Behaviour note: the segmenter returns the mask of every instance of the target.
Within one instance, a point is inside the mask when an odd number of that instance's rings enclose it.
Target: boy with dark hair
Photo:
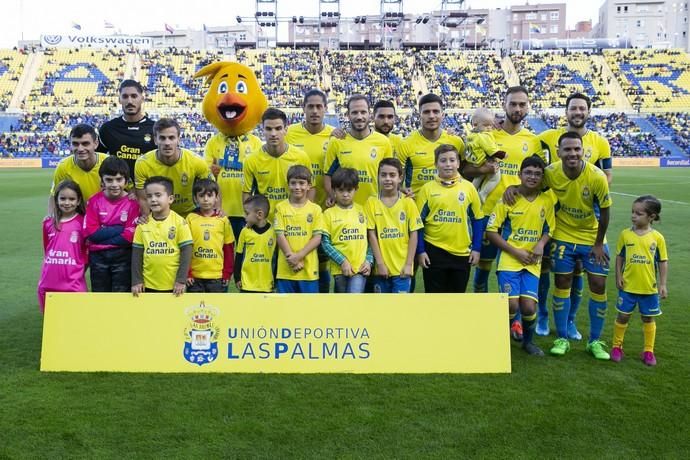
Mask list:
[[[514,319],[518,310],[521,312],[523,333],[522,348],[532,356],[543,356],[543,351],[532,342],[536,318],[539,278],[544,250],[555,228],[554,201],[551,194],[541,192],[544,171],[546,166],[542,159],[536,156],[525,158],[521,164],[519,176],[521,181],[519,186],[520,196],[512,206],[499,201],[489,218],[486,233],[488,240],[499,249],[497,260],[497,273],[500,291],[509,295],[510,325]]]
[[[233,252],[234,236],[228,218],[220,215],[214,206],[217,202],[219,193],[219,185],[211,179],[202,179],[195,182],[193,189],[194,200],[198,208],[189,214],[186,219],[191,231],[193,244],[193,252],[187,284],[187,292],[226,292],[229,278],[233,271],[234,256]]]
[[[139,214],[138,201],[130,197],[125,188],[130,179],[129,167],[125,161],[112,155],[104,160],[99,169],[102,190],[88,200],[84,222],[84,234],[87,240],[90,270],[91,286],[93,292],[129,292],[131,288],[131,269],[132,243]]]
[[[132,264],[132,295],[137,296],[143,292],[167,292],[178,296],[184,293],[187,276],[192,255],[192,236],[186,221],[170,208],[174,200],[173,182],[166,177],[154,176],[147,179],[143,185],[143,190],[151,213],[147,222],[137,226],[133,241]]]
[[[276,284],[278,293],[319,293],[319,263],[316,250],[321,242],[322,222],[322,212],[320,206],[310,201],[307,196],[308,191],[311,187],[312,175],[308,168],[301,165],[295,165],[289,168],[287,176],[289,192],[289,199],[278,203],[275,215],[275,229],[278,247],[282,250],[278,260],[277,279]]]
[[[263,195],[258,194],[247,197],[244,203],[245,218],[247,225],[240,233],[236,249],[236,255],[234,269],[234,277],[237,288],[242,292],[272,292],[274,288],[274,262],[276,243],[275,231],[267,219],[270,209],[270,201]]]
[[[365,286],[365,277],[370,276],[373,259],[367,240],[367,223],[364,210],[360,205],[354,202],[355,195],[358,188],[359,177],[357,170],[350,168],[341,168],[334,172],[331,179],[335,198],[335,205],[324,212],[324,222],[322,240],[322,246],[325,252],[331,260],[331,271],[335,281],[334,293],[363,293]]]

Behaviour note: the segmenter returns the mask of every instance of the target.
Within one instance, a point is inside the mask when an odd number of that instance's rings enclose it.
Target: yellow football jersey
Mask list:
[[[519,172],[522,161],[526,158],[535,154],[543,158],[544,156],[539,138],[529,130],[523,128],[517,133],[512,135],[501,129],[492,131],[493,137],[499,150],[506,152],[506,157],[502,160],[498,160],[500,168],[500,182],[496,187],[487,197],[483,207],[484,214],[490,214],[498,201],[502,197],[505,190],[509,185],[520,185]],[[480,156],[474,161],[469,162],[479,167],[485,159]]]
[[[324,173],[331,176],[339,167],[353,168],[358,171],[359,185],[354,197],[354,202],[362,206],[370,196],[378,196],[378,166],[382,158],[393,157],[391,143],[387,137],[372,130],[370,135],[360,141],[348,133],[344,139],[332,138],[328,145],[324,167]]]
[[[423,185],[434,180],[437,173],[435,165],[435,159],[434,150],[439,146],[443,144],[449,144],[454,146],[458,151],[462,160],[465,154],[465,146],[461,138],[457,136],[449,134],[444,130],[436,141],[431,141],[425,138],[419,130],[415,130],[403,141],[398,154],[398,158],[402,163],[404,168],[405,178],[404,183],[405,187],[410,187],[415,195],[417,194]]]
[[[101,190],[101,181],[99,171],[101,164],[108,156],[107,154],[96,152],[97,162],[89,171],[85,171],[77,165],[74,155],[70,155],[59,162],[54,172],[50,195],[54,195],[55,187],[61,182],[68,179],[77,183],[81,190],[84,201],[85,203],[90,198]]]
[[[598,228],[598,209],[610,207],[612,203],[609,192],[608,184],[605,174],[598,168],[590,163],[584,162],[581,174],[574,180],[569,179],[563,171],[561,161],[550,165],[546,168],[544,178],[544,185],[552,190],[558,202],[556,209],[556,227],[553,237],[556,240],[575,244],[594,245]]]
[[[193,184],[196,179],[215,179],[203,159],[186,149],[181,149],[180,158],[172,167],[162,163],[158,158],[156,149],[139,157],[135,164],[135,187],[142,190],[146,179],[155,176],[165,176],[173,182],[174,201],[171,206],[172,210],[184,217],[196,207],[193,200]]]
[[[624,291],[635,294],[658,294],[657,275],[658,262],[668,261],[667,249],[664,237],[660,232],[653,230],[643,235],[638,235],[630,228],[622,231],[618,239],[616,253],[624,259],[623,271]]]
[[[325,208],[326,195],[323,183],[323,169],[327,147],[332,132],[334,128],[329,125],[324,125],[324,129],[318,133],[312,134],[304,128],[303,123],[296,123],[289,126],[287,132],[285,139],[286,142],[304,151],[309,156],[311,163],[311,168],[313,176],[312,181],[312,185],[316,190],[315,203]]]
[[[583,159],[589,163],[596,164],[601,160],[611,160],[611,152],[608,140],[594,131],[588,130],[582,138],[583,144]],[[544,131],[539,136],[542,143],[542,147],[548,152],[548,157],[552,163],[559,161],[558,154],[558,138],[568,130],[565,128],[558,128]],[[604,169],[604,165],[601,165],[602,169]]]
[[[388,138],[391,144],[393,155],[395,158],[399,158],[399,155],[402,147],[403,139],[401,135],[393,133],[389,133]]]
[[[354,272],[357,272],[366,259],[368,249],[367,230],[367,222],[365,213],[363,207],[355,203],[351,208],[346,209],[336,206],[326,209],[323,215],[323,234],[329,236],[333,247],[345,256],[351,265]],[[332,275],[342,274],[341,266],[329,259],[329,264]]]
[[[467,256],[471,253],[472,229],[471,219],[482,219],[484,216],[479,195],[472,183],[464,179],[460,179],[451,186],[446,186],[435,180],[424,185],[417,196],[416,200],[424,228],[424,240],[456,256]]]
[[[234,236],[227,217],[213,216],[206,217],[196,213],[190,213],[186,219],[192,235],[193,245],[193,253],[191,263],[191,273],[194,278],[203,279],[219,279],[223,278],[224,257],[223,246],[234,243]]]
[[[320,206],[309,201],[303,207],[296,207],[286,200],[277,204],[274,222],[275,235],[284,235],[293,251],[298,251],[305,247],[313,236],[322,232],[322,211]],[[319,263],[316,248],[304,258],[304,268],[295,273],[288,264],[284,254],[279,253],[278,258],[277,278],[288,280],[317,280],[319,276]]]
[[[267,197],[270,203],[269,220],[273,218],[275,207],[278,203],[288,198],[288,187],[287,172],[290,167],[297,164],[302,165],[311,170],[311,162],[307,154],[302,150],[288,144],[288,149],[278,157],[273,157],[262,148],[252,153],[245,161],[243,171],[243,192],[252,194],[259,193]]]
[[[272,292],[274,288],[273,265],[273,259],[276,247],[275,231],[271,225],[265,232],[260,234],[250,227],[244,227],[240,233],[236,248],[236,254],[243,254],[243,260],[241,272],[241,276],[242,290],[261,292]]]
[[[243,162],[248,155],[261,148],[262,142],[258,137],[248,133],[238,138],[229,138],[221,133],[217,133],[208,140],[205,148],[204,159],[208,165],[217,164],[221,167],[217,180],[221,193],[223,210],[226,215],[236,217],[244,217],[242,197]]]
[[[486,159],[488,157],[500,150],[497,145],[492,131],[486,131],[484,132],[471,132],[467,137],[467,145],[465,157],[467,161],[475,165],[483,163]]]
[[[191,232],[187,222],[179,215],[173,211],[164,219],[159,221],[150,216],[147,222],[136,227],[133,243],[133,247],[143,248],[143,275],[145,288],[157,290],[173,290],[180,261],[180,248],[189,245],[193,244]]]
[[[393,206],[387,207],[378,197],[370,197],[365,206],[368,230],[375,230],[378,242],[386,267],[391,276],[399,276],[407,258],[410,233],[423,227],[419,212],[413,199],[401,196]]]
[[[512,247],[531,251],[544,234],[552,235],[555,228],[554,203],[552,196],[546,193],[541,193],[531,202],[520,195],[514,205],[507,205],[502,200],[498,202],[488,220],[486,232],[499,232],[504,240]],[[525,266],[510,254],[499,250],[497,270],[516,272],[525,269],[536,276],[540,277],[541,261]]]

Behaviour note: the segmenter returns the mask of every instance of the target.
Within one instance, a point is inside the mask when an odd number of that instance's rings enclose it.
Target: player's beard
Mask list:
[[[568,124],[572,127],[578,129],[584,127],[587,121],[587,117],[579,118],[574,117],[568,120]]]
[[[506,118],[514,124],[517,125],[521,123],[527,116],[527,114],[521,114],[523,115],[517,114],[510,114],[506,113]]]

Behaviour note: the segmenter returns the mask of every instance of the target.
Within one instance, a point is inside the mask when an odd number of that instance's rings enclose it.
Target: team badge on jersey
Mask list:
[[[185,314],[189,319],[189,323],[184,332],[185,341],[183,351],[183,355],[186,361],[199,366],[213,362],[218,356],[217,340],[220,332],[219,328],[214,321],[219,312],[217,308],[213,307],[206,307],[203,301],[196,307],[190,307],[185,310]]]
[[[460,192],[458,196],[458,200],[460,203],[464,203],[465,199],[465,195],[464,192]]]
[[[650,251],[653,255],[654,254],[657,248],[657,246],[655,242],[652,242],[650,246]]]
[[[204,232],[203,237],[204,241],[209,241],[211,236],[210,233],[211,232],[207,229],[205,229]]]
[[[171,226],[168,231],[168,239],[172,240],[175,239],[176,233],[176,228],[175,226]]]
[[[584,199],[588,199],[590,196],[590,191],[588,187],[586,186],[584,186],[582,190],[582,196]]]
[[[529,148],[527,143],[525,142],[524,142],[522,147],[522,151],[525,152],[527,152]]]
[[[406,218],[406,215],[404,211],[401,211],[400,214],[399,218],[401,222],[404,222]]]
[[[306,220],[308,223],[312,223],[313,221],[313,216],[310,212],[308,215],[307,213]]]
[[[592,155],[592,150],[591,148],[587,148],[585,151],[584,156],[584,160],[588,162]]]
[[[362,225],[365,221],[365,219],[363,214],[361,213],[359,213],[359,221]]]
[[[188,184],[189,179],[186,173],[184,172],[183,172],[180,178],[181,183],[183,186],[187,186]]]
[[[274,242],[273,238],[270,238],[267,243],[268,246],[271,247],[273,246]]]
[[[125,210],[123,210],[120,215],[120,221],[122,222],[126,222],[128,218],[128,212]]]
[[[144,135],[144,142],[149,143],[153,140],[152,139],[151,135],[147,133],[147,134]]]
[[[543,219],[545,216],[545,210],[542,206],[540,213],[540,217]]]
[[[75,229],[75,231],[72,231],[70,235],[70,239],[69,239],[71,243],[77,243],[78,241],[78,233]]]
[[[377,157],[377,152],[376,148],[372,148],[370,155],[371,158],[374,159]]]

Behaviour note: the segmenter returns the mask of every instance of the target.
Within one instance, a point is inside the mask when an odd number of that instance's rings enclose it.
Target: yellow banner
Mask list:
[[[42,162],[41,158],[0,158],[0,169],[9,168],[39,168],[42,166]]]
[[[504,294],[410,294],[329,294],[325,295],[277,294],[187,294],[177,298],[170,294],[144,294],[137,298],[127,294],[48,293],[44,323],[41,371],[312,373],[499,373],[511,371],[507,298]]]
[[[660,159],[655,157],[613,157],[612,165],[615,167],[660,167]]]

